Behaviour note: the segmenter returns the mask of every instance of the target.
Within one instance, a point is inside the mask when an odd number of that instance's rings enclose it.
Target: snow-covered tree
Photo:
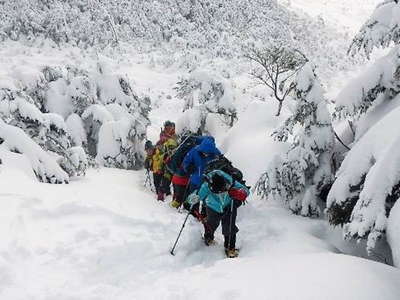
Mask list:
[[[277,113],[276,115],[279,116],[282,108],[283,102],[293,89],[292,81],[296,73],[307,61],[306,57],[299,51],[295,49],[291,49],[285,46],[277,45],[270,45],[269,47],[259,48],[253,45],[244,56],[254,64],[250,74],[258,83],[263,85],[272,91],[273,97],[279,102]]]
[[[354,39],[349,51],[353,54],[362,51],[369,57],[374,48],[392,47],[388,54],[379,59],[360,76],[349,83],[338,96],[336,102],[336,116],[349,119],[353,122],[355,130],[355,140],[352,148],[345,158],[336,176],[337,177],[328,195],[327,212],[330,223],[336,225],[343,225],[345,237],[349,239],[367,239],[367,250],[371,252],[379,239],[385,236],[387,219],[394,202],[400,197],[400,171],[398,151],[400,136],[397,129],[399,114],[397,107],[400,100],[400,47],[399,43],[400,23],[400,4],[394,0],[387,0],[380,3]]]
[[[276,157],[257,183],[257,193],[265,198],[270,196],[287,204],[294,213],[306,216],[317,216],[320,212],[318,200],[324,189],[332,183],[333,179],[331,164],[331,157],[334,141],[334,137],[330,115],[327,108],[327,103],[323,94],[323,89],[315,73],[315,68],[312,63],[307,63],[301,68],[293,82],[293,99],[296,104],[293,114],[273,134],[276,140],[287,142],[290,136],[293,141],[290,149],[282,157]]]
[[[184,99],[184,114],[179,122],[182,123],[181,127],[186,127],[184,129],[194,132],[203,132],[207,131],[207,118],[212,114],[220,116],[227,126],[232,127],[237,118],[237,113],[234,104],[234,97],[232,87],[228,81],[221,77],[205,70],[191,72],[187,78],[182,78],[177,84],[176,89],[178,98]],[[185,120],[190,120],[190,124],[183,124],[187,123]]]
[[[135,1],[123,0],[54,0],[50,1],[36,0],[20,0],[16,1],[0,1],[0,39],[27,40],[48,39],[61,46],[66,43],[84,48],[91,47],[113,47],[117,44],[122,45],[126,42],[139,48],[149,50],[162,48],[165,55],[160,59],[167,64],[188,62],[187,57],[204,56],[235,58],[241,54],[242,46],[249,42],[260,41],[264,43],[272,40],[283,42],[287,45],[299,49],[307,55],[317,56],[323,65],[344,64],[336,58],[345,56],[345,51],[336,40],[346,38],[343,34],[335,32],[321,21],[317,21],[288,9],[275,0],[213,0],[161,0],[149,1],[139,0]]]
[[[385,235],[387,218],[393,205],[400,196],[400,156],[398,150],[400,146],[400,136],[397,125],[400,115],[400,109],[396,108],[382,119],[374,126],[358,141],[347,155],[336,176],[337,177],[328,195],[327,210],[330,223],[336,225],[344,225],[345,237],[357,239],[368,238],[367,250],[373,250],[378,239]]]
[[[18,127],[24,131],[37,145],[54,157],[59,166],[70,176],[84,175],[89,163],[94,166],[95,160],[107,166],[129,168],[140,168],[144,160],[142,150],[146,132],[146,128],[149,124],[150,101],[148,97],[141,98],[134,93],[128,79],[122,76],[113,74],[104,62],[98,63],[96,71],[90,72],[74,66],[44,67],[41,71],[21,68],[18,74],[17,87],[0,88],[0,117],[7,124]],[[117,156],[116,161],[110,158]],[[104,131],[100,139],[100,131]],[[103,147],[108,144],[113,146]],[[111,149],[109,154],[106,149]],[[38,178],[45,179],[42,175]]]
[[[369,56],[375,47],[380,47],[384,48],[389,47],[392,42],[399,45],[400,39],[400,20],[399,16],[400,12],[400,4],[398,0],[385,0],[377,6],[373,13],[363,26],[361,28],[359,32],[354,38],[349,51],[350,53],[354,54],[362,50],[369,58]]]
[[[21,129],[17,127],[5,124],[0,118],[0,147],[8,151],[20,154],[25,155],[31,163],[32,168],[37,178],[43,182],[54,183],[68,183],[69,177],[67,173],[60,167],[55,158],[44,150]]]
[[[20,128],[35,142],[43,149],[52,153],[56,157],[59,164],[65,170],[69,176],[84,174],[86,169],[86,158],[82,149],[78,147],[72,148],[71,139],[67,132],[67,128],[63,119],[60,115],[52,113],[43,113],[34,105],[35,101],[28,95],[21,92],[15,92],[8,89],[0,89],[0,116],[6,123]]]

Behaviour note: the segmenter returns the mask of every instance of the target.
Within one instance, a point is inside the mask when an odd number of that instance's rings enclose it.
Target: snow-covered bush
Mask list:
[[[378,60],[367,70],[357,78],[348,83],[346,86],[337,97],[336,102],[336,116],[343,118],[351,118],[356,119],[378,105],[386,104],[397,96],[400,92],[400,47],[396,46],[391,50],[389,54]]]
[[[394,263],[394,265],[400,268],[400,201],[397,201],[396,203],[391,210],[390,215],[388,220],[387,231],[387,238],[392,250],[392,254]]]
[[[400,4],[398,0],[386,0],[377,6],[373,13],[362,27],[359,32],[354,38],[349,51],[353,55],[357,52],[362,50],[368,57],[375,47],[387,48],[393,42],[398,45],[400,41]]]
[[[46,152],[21,129],[17,127],[5,124],[4,122],[0,120],[0,147],[12,152],[23,154],[29,159],[33,170],[38,179],[43,182],[54,183],[68,183],[69,179],[68,175],[60,166],[57,162],[56,159]]]
[[[53,113],[42,113],[35,104],[37,103],[41,106],[42,99],[33,98],[23,91],[12,91],[8,89],[0,89],[0,116],[2,120],[9,124],[20,128],[36,143],[43,149],[51,153],[56,157],[60,165],[70,176],[84,174],[85,172],[85,163],[76,164],[71,162],[72,156],[76,156],[73,152],[83,152],[77,149],[71,150],[71,139],[67,131],[67,127],[61,115]],[[79,156],[81,162],[87,161],[82,155]],[[39,178],[45,178],[40,175]],[[45,88],[45,85],[40,86]]]
[[[388,214],[394,203],[400,196],[400,157],[399,153],[400,141],[400,135],[398,129],[398,122],[400,115],[400,108],[397,108],[387,115],[374,126],[358,141],[347,155],[337,174],[337,178],[332,187],[328,196],[327,211],[330,222],[335,225],[344,225],[345,238],[368,238],[367,249],[371,250],[375,247],[376,241],[385,234]]]
[[[97,154],[97,160],[105,166],[117,167],[127,169],[138,169],[142,167],[145,157],[141,147],[146,135],[145,127],[133,118],[124,118],[117,121],[108,122],[101,126],[99,133],[98,149]]]
[[[50,153],[69,176],[84,175],[89,162],[92,166],[96,157],[103,163],[103,157],[111,156],[102,147],[102,156],[98,156],[99,138],[99,133],[102,126],[112,122],[115,130],[110,132],[108,137],[103,137],[103,145],[107,141],[122,142],[119,148],[123,157],[113,163],[109,159],[106,166],[133,168],[139,168],[144,160],[141,145],[146,133],[146,128],[149,123],[148,116],[150,109],[150,101],[147,97],[139,98],[133,91],[128,79],[112,73],[105,63],[98,63],[96,70],[91,72],[72,66],[44,67],[40,72],[21,66],[16,75],[17,88],[0,88],[0,117],[6,123],[20,128],[35,142],[42,148]]]
[[[327,108],[327,103],[323,95],[323,89],[315,73],[315,68],[311,63],[307,63],[298,73],[294,81],[293,100],[297,103],[294,112],[273,134],[276,140],[287,142],[289,137],[293,136],[293,143],[287,153],[280,157],[276,157],[269,166],[267,171],[259,180],[256,187],[258,194],[265,198],[270,196],[287,204],[293,212],[305,216],[314,216],[320,213],[318,201],[324,189],[332,183],[333,179],[331,164],[331,158],[334,141],[334,137],[330,115]]]
[[[184,99],[184,114],[178,122],[180,130],[189,130],[193,132],[207,132],[207,115],[212,114],[219,115],[227,126],[232,127],[237,118],[237,113],[234,104],[234,98],[233,89],[230,83],[222,77],[205,70],[191,72],[189,76],[180,80],[175,88],[178,98]]]
[[[400,168],[398,150],[400,143],[400,137],[397,124],[400,112],[398,107],[400,103],[400,48],[399,44],[400,5],[398,1],[386,0],[378,6],[353,40],[350,50],[353,54],[362,50],[368,57],[375,47],[386,47],[394,45],[387,55],[378,60],[360,76],[348,84],[338,96],[336,102],[336,117],[351,119],[355,129],[355,141],[352,148],[348,153],[336,175],[336,179],[328,195],[327,212],[330,223],[334,225],[343,225],[345,238],[362,239],[367,239],[367,249],[370,254],[379,239],[385,236],[388,216],[393,205],[400,195]]]

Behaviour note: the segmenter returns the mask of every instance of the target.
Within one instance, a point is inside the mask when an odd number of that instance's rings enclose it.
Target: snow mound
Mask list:
[[[1,147],[9,151],[24,154],[29,160],[33,170],[38,178],[43,182],[56,183],[68,183],[69,177],[67,173],[63,171],[55,159],[47,153],[28,136],[22,129],[0,122],[0,133]]]
[[[271,102],[253,101],[248,106],[246,110],[241,114],[237,123],[229,130],[221,144],[221,149],[225,154],[234,164],[237,167],[244,172],[244,176],[248,183],[252,185],[256,182],[274,156],[283,152],[287,149],[288,145],[284,143],[276,142],[271,136],[273,129],[281,123],[284,117],[275,117],[276,104]]]
[[[391,247],[394,264],[396,267],[400,268],[400,201],[397,201],[396,203],[391,210],[390,213],[388,220],[387,231],[387,238],[389,243]]]
[[[362,259],[331,253],[311,254],[265,257],[257,259],[241,258],[234,260],[224,260],[217,262],[207,273],[207,267],[201,266],[157,280],[154,284],[158,289],[146,289],[138,294],[137,298],[158,299],[266,299],[280,300],[287,299],[318,299],[331,300],[338,299],[349,300],[360,299],[373,300],[377,299],[396,300],[399,296],[398,285],[400,278],[400,272],[388,266]],[[180,281],[184,278],[185,285]]]

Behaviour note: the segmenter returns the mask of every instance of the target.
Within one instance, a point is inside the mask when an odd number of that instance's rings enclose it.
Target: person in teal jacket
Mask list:
[[[246,199],[249,194],[248,188],[242,184],[236,181],[228,174],[220,170],[215,170],[205,175],[205,180],[198,191],[193,193],[188,197],[187,202],[193,207],[199,202],[206,206],[206,212],[204,242],[208,246],[214,243],[214,234],[220,223],[222,223],[222,233],[224,237],[224,246],[227,257],[235,257],[239,254],[235,247],[236,239],[236,235],[239,230],[236,224],[237,209]]]

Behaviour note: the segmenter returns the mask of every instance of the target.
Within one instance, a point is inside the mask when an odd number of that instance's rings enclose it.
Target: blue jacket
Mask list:
[[[211,191],[207,182],[204,182],[201,186],[200,190],[198,191],[198,195],[201,201],[208,207],[215,211],[215,212],[222,213],[226,207],[231,205],[232,199],[227,192],[222,193],[218,194],[215,194]],[[248,188],[238,182],[233,180],[231,176],[224,172],[220,170],[215,170],[206,175],[211,178],[213,174],[217,173],[225,177],[231,184],[233,183],[232,187],[245,190],[248,196],[250,192]]]
[[[202,175],[203,177],[204,170],[208,162],[212,160],[218,156],[222,154],[216,147],[214,138],[210,136],[201,137],[201,143],[197,146],[190,150],[186,155],[183,161],[183,168],[186,173],[190,174],[190,183],[193,187],[198,188],[201,184],[203,180]],[[202,153],[207,155],[205,157]]]

